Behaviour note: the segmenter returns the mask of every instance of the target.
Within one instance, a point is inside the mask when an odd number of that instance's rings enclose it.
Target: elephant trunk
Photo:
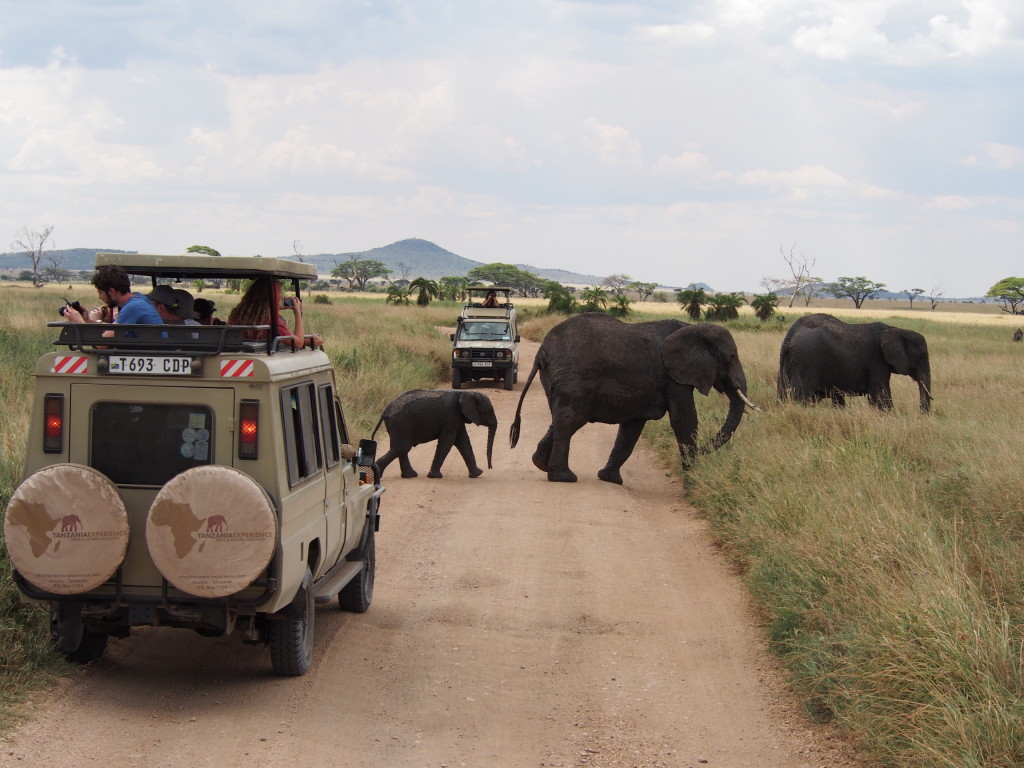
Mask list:
[[[746,405],[749,401],[741,390],[737,389],[726,393],[730,401],[730,407],[724,424],[708,445],[701,449],[702,454],[711,452],[728,442],[740,423]]]
[[[488,430],[487,447],[486,452],[488,469],[492,469],[492,450],[497,427],[497,422],[489,425]]]

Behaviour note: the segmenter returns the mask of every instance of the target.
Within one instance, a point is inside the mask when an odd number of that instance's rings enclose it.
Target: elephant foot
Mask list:
[[[483,474],[483,470],[478,467],[469,470],[469,478],[475,478],[479,477]]]
[[[603,481],[609,482],[621,485],[624,483],[620,473],[617,469],[602,468],[598,473],[598,478]]]
[[[540,453],[536,452],[532,455],[531,460],[535,467],[544,472],[549,472],[547,461]]]
[[[437,470],[432,470],[428,472],[428,478],[439,479],[443,477],[441,471]]]
[[[569,469],[558,471],[548,471],[548,480],[552,482],[577,482],[577,476]]]
[[[408,472],[404,471],[401,472],[401,477],[406,478],[414,478],[418,477],[418,473],[414,470],[409,470]]]

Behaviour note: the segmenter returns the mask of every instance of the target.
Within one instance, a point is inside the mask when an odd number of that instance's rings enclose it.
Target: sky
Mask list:
[[[0,251],[23,232],[54,226],[50,248],[94,247],[174,254],[201,243],[228,255],[288,256],[361,251],[419,237],[474,261],[516,263],[679,286],[702,282],[719,291],[759,291],[763,278],[790,276],[785,255],[806,262],[823,281],[862,275],[895,291],[918,288],[952,297],[981,296],[1002,277],[1024,275],[1024,4],[1018,0],[653,0],[642,2],[591,0],[296,0],[0,0]]]

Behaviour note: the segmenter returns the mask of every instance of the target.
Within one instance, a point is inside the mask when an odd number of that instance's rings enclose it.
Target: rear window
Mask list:
[[[90,465],[107,476],[113,483],[124,485],[162,485],[176,475],[192,467],[212,463],[212,449],[213,417],[211,409],[201,405],[105,402],[93,405],[91,424]]]

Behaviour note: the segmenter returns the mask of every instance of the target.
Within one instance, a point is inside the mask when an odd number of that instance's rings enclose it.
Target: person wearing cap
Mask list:
[[[223,320],[213,317],[217,310],[213,301],[203,298],[199,298],[194,301],[194,311],[195,317],[199,324],[206,325],[221,325],[225,324]]]
[[[173,289],[170,285],[159,284],[148,296],[164,324],[198,324],[193,315],[193,300],[190,293],[182,289]]]
[[[142,294],[131,291],[129,276],[122,266],[114,265],[104,265],[99,267],[93,277],[92,282],[103,305],[90,311],[84,316],[72,307],[68,307],[63,314],[65,320],[74,323],[92,322],[96,323],[111,322],[122,324],[162,324],[163,321],[150,301]],[[114,336],[114,331],[104,331],[103,336]]]

